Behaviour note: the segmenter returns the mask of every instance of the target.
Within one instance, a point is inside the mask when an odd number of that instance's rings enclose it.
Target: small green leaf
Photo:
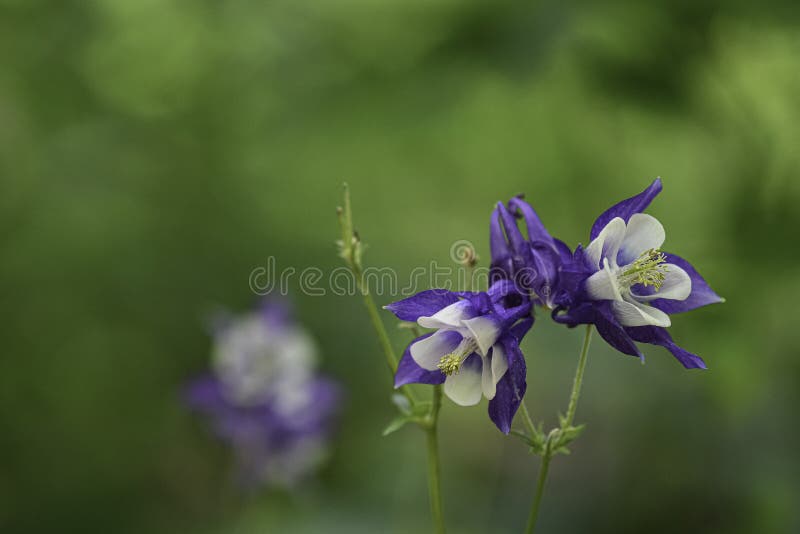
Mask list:
[[[560,444],[566,445],[576,439],[582,432],[586,425],[580,425],[576,427],[572,426],[568,427],[561,432]]]
[[[559,412],[558,417],[559,422],[559,426],[562,428],[566,426],[567,422],[566,416]]]
[[[382,434],[384,437],[395,432],[404,426],[408,423],[412,422],[416,422],[416,418],[412,416],[400,416],[391,421],[383,431]]]
[[[575,440],[582,432],[586,425],[580,425],[576,427],[571,426],[559,431],[554,437],[555,440],[553,450],[555,454],[570,454],[570,450],[566,446]]]
[[[520,439],[524,442],[529,446],[532,447],[536,445],[535,441],[532,440],[528,435],[521,431],[515,430],[510,430],[509,434]]]
[[[515,430],[511,430],[509,434],[523,441],[529,448],[529,452],[536,455],[542,455],[545,449],[544,438],[539,432],[532,437],[521,431]]]

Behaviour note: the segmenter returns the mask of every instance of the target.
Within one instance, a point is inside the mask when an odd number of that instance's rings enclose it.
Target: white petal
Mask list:
[[[508,370],[508,366],[507,355],[499,344],[493,346],[492,351],[491,368],[489,369],[486,360],[484,359],[484,366],[482,376],[482,387],[484,396],[489,400],[493,399],[496,393],[496,385]]]
[[[462,406],[471,406],[476,404],[480,401],[482,394],[482,369],[481,358],[476,356],[471,356],[468,364],[462,366],[459,372],[447,377],[444,384],[444,393],[454,402]]]
[[[603,261],[604,268],[590,276],[586,281],[586,290],[589,297],[595,300],[622,300],[616,275],[610,267],[609,261],[606,257]]]
[[[691,294],[692,284],[690,276],[679,266],[672,264],[665,264],[665,279],[659,291],[649,295],[638,295],[632,293],[632,297],[640,302],[647,302],[658,299],[685,300]]]
[[[475,315],[473,308],[469,301],[465,300],[461,300],[448,306],[431,316],[427,316],[419,317],[417,321],[419,325],[425,328],[455,328],[459,327],[464,319],[469,319]]]
[[[491,364],[487,356],[482,357],[482,364],[481,387],[483,395],[488,399],[492,399],[496,393],[496,383],[493,381]]]
[[[411,355],[415,362],[422,368],[430,371],[438,369],[438,365],[442,357],[452,352],[460,344],[460,337],[453,331],[442,330],[435,333],[434,334],[411,345],[410,350]]]
[[[476,341],[478,345],[478,350],[481,356],[486,356],[489,350],[497,339],[500,333],[500,327],[496,320],[490,318],[485,316],[480,316],[462,322],[466,326],[472,336]]]
[[[663,245],[665,238],[665,232],[662,224],[655,218],[647,214],[638,213],[631,216],[628,222],[626,232],[620,250],[620,255],[619,262],[623,265],[630,263],[637,259],[641,254],[650,249],[658,249]]]
[[[627,326],[631,327],[638,326],[649,326],[670,327],[671,321],[667,314],[649,305],[624,301],[613,301],[612,306],[614,314],[622,326]]]
[[[616,260],[619,248],[626,234],[626,226],[623,218],[615,217],[604,227],[598,235],[586,248],[586,255],[592,266],[600,268],[602,259],[608,257],[613,268],[617,266]]]

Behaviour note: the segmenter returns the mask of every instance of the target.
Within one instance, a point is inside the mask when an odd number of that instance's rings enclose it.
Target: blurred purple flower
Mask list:
[[[247,486],[268,485],[290,487],[310,475],[325,457],[327,444],[340,403],[341,393],[337,384],[315,373],[316,349],[308,334],[292,320],[289,308],[283,301],[266,301],[259,311],[236,318],[231,316],[214,330],[213,372],[190,383],[185,390],[185,401],[189,408],[209,418],[215,434],[234,449],[240,481]]]
[[[452,292],[444,290],[428,290],[406,299],[385,306],[401,320],[417,322],[420,326],[436,330],[412,341],[401,358],[395,377],[395,388],[411,383],[444,384],[444,393],[457,404],[464,406],[476,405],[484,395],[489,401],[489,414],[491,419],[502,432],[508,433],[514,416],[525,393],[526,385],[526,370],[524,358],[518,345],[533,323],[530,299],[509,280],[500,280],[492,285],[486,293]]]
[[[689,263],[681,257],[660,250],[665,238],[664,228],[656,218],[642,213],[662,189],[661,180],[657,179],[641,193],[616,204],[598,217],[591,230],[591,242],[585,249],[579,246],[570,260],[564,263],[559,276],[561,289],[556,296],[557,307],[553,314],[555,321],[569,325],[594,324],[602,337],[613,347],[626,354],[643,357],[635,342],[640,342],[664,346],[687,368],[707,368],[703,360],[674,343],[666,328],[672,324],[669,314],[684,312],[703,306],[723,301]]]

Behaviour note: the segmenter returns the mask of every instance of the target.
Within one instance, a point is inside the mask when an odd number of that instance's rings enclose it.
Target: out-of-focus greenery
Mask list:
[[[324,368],[347,385],[348,404],[330,462],[317,482],[295,495],[239,496],[228,486],[228,455],[179,404],[178,388],[207,364],[209,345],[203,318],[218,305],[243,310],[255,302],[247,276],[274,255],[279,267],[335,269],[336,207],[343,179],[352,186],[355,214],[371,265],[395,267],[403,276],[434,259],[448,265],[450,243],[469,238],[488,262],[488,219],[493,203],[524,191],[552,231],[570,243],[586,242],[593,218],[613,202],[640,191],[658,174],[666,187],[650,210],[668,229],[667,249],[688,257],[729,302],[674,318],[672,332],[679,342],[707,359],[709,372],[686,372],[661,348],[648,348],[645,367],[594,339],[577,420],[590,423],[569,458],[555,459],[541,517],[541,532],[787,533],[800,531],[800,429],[800,332],[797,314],[800,211],[800,28],[796,2],[534,2],[443,0],[322,1],[186,0],[1,0],[0,5],[0,335],[0,529],[4,532],[279,532],[414,533],[429,528],[422,434],[410,428],[384,439],[379,432],[393,415],[385,366],[358,298],[294,296],[300,315],[322,346]],[[445,511],[453,533],[521,531],[532,495],[537,465],[518,442],[502,436],[486,418],[485,403],[470,410],[445,403],[441,431]],[[564,410],[581,333],[560,328],[542,314],[523,346],[529,362],[527,403],[535,417],[554,425],[556,410]],[[398,350],[409,338],[392,328]]]

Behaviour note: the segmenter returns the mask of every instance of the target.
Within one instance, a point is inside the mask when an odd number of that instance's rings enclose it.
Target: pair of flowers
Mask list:
[[[591,228],[589,246],[572,249],[549,233],[532,207],[520,198],[513,198],[506,204],[498,203],[492,214],[490,225],[491,269],[490,286],[486,292],[455,292],[433,288],[385,307],[399,318],[435,330],[412,341],[404,352],[395,376],[395,387],[411,383],[444,384],[444,393],[458,405],[476,405],[484,395],[489,401],[489,417],[502,432],[507,433],[526,390],[526,363],[519,344],[534,323],[533,309],[537,305],[551,310],[554,321],[572,327],[582,324],[593,324],[604,340],[620,352],[644,358],[636,342],[665,346],[685,368],[706,368],[702,358],[676,345],[667,330],[671,315],[722,301],[695,269],[680,256],[660,251],[666,236],[660,221],[643,212],[663,188],[659,178],[641,193],[612,206],[598,217]],[[520,230],[519,221],[523,220],[527,235]]]

